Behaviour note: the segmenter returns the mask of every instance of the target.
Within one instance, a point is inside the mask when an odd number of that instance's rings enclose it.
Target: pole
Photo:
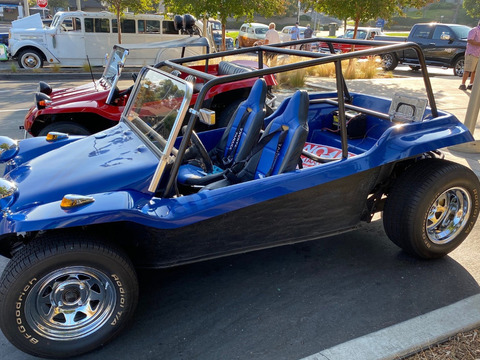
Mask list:
[[[473,137],[478,117],[480,110],[480,81],[474,81],[465,117],[464,125],[468,128]],[[480,153],[480,142],[477,140],[471,142],[457,145],[449,148],[452,150],[470,153]],[[478,63],[477,66],[478,69]]]
[[[30,16],[30,14],[28,0],[24,0],[23,3],[24,1],[24,13],[25,17]]]

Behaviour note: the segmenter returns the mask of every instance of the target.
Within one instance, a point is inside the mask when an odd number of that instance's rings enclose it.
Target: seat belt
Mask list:
[[[234,156],[238,147],[240,143],[242,133],[244,129],[246,123],[249,116],[253,110],[249,107],[247,107],[240,121],[234,134],[231,142],[227,150],[226,155],[222,158],[222,162],[224,167],[228,167],[234,160]]]
[[[239,162],[235,162],[231,167],[226,170],[225,175],[232,183],[236,183],[241,182],[237,175],[244,168],[246,164],[253,156],[264,148],[276,134],[280,133],[278,140],[277,146],[276,153],[274,157],[274,162],[271,169],[268,171],[271,173],[281,148],[288,132],[289,128],[287,125],[281,125],[280,127],[268,134],[261,138],[259,142],[255,146],[247,157],[247,158]]]

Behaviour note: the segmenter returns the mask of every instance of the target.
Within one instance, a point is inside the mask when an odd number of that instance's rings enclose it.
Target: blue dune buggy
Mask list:
[[[469,132],[453,115],[437,110],[428,75],[425,79],[425,100],[398,93],[391,99],[349,92],[342,75],[342,60],[361,58],[413,47],[426,70],[420,48],[413,43],[395,44],[377,42],[378,48],[337,55],[314,53],[268,45],[170,61],[141,70],[119,125],[87,137],[55,133],[18,142],[3,136],[0,140],[0,159],[7,166],[0,182],[0,254],[11,259],[0,280],[0,326],[7,339],[24,352],[43,357],[69,357],[88,352],[114,338],[132,316],[139,296],[135,267],[162,268],[329,236],[355,229],[362,222],[369,222],[376,212],[383,212],[384,229],[391,240],[408,253],[423,258],[441,258],[460,245],[472,230],[478,216],[480,183],[470,169],[443,159],[438,149],[474,140]],[[299,90],[281,103],[271,116],[265,117],[266,84],[262,76],[327,64],[336,65],[337,91],[312,93]],[[226,127],[195,133],[195,122],[214,123],[214,112],[201,106],[208,91],[217,84],[258,77],[247,99],[241,103]],[[225,58],[253,51],[258,53],[258,71],[224,63],[231,75],[216,76],[185,65],[202,60],[206,66],[220,56]],[[298,61],[285,65],[263,67],[264,54],[278,57],[301,56]],[[198,92],[195,106],[188,107],[194,92]],[[356,44],[365,44],[359,40],[344,40]],[[301,45],[316,39],[293,42]]]

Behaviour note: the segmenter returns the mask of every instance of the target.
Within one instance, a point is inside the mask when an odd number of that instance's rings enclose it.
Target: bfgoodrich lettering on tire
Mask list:
[[[0,327],[9,341],[21,350],[30,354],[43,357],[65,358],[75,356],[92,350],[112,339],[125,325],[135,309],[138,297],[138,283],[135,272],[131,263],[123,252],[90,237],[69,233],[59,233],[52,236],[45,236],[28,244],[9,262],[0,279]]]
[[[383,217],[385,231],[390,239],[408,253],[421,258],[438,258],[444,256],[459,246],[471,231],[479,214],[479,198],[480,186],[477,176],[469,169],[459,164],[439,159],[427,159],[418,162],[409,168],[395,182],[386,200]]]

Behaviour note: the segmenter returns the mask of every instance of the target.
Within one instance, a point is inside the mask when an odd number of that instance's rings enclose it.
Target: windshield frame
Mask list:
[[[118,82],[127,57],[129,53],[129,50],[120,46],[115,45],[102,75],[101,79],[107,83],[110,87],[110,91],[107,97],[106,104],[110,104],[112,100]],[[114,56],[118,54],[118,56]]]
[[[188,110],[193,93],[193,87],[191,83],[186,81],[179,77],[150,66],[142,68],[139,74],[131,94],[123,112],[120,121],[126,124],[151,151],[160,159],[149,186],[148,191],[155,193],[159,184],[166,166],[172,156],[176,156],[177,152],[174,145],[182,126]],[[185,89],[183,99],[178,109],[178,112],[167,140],[160,135],[156,132],[159,141],[165,142],[163,150],[158,147],[134,124],[127,118],[134,104],[141,87],[146,74],[151,71],[155,72],[172,81],[177,85],[182,85]]]

